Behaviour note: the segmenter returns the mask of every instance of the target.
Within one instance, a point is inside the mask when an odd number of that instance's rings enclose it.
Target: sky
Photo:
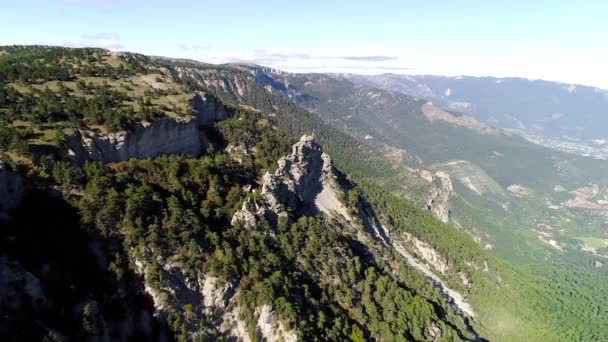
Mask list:
[[[223,0],[210,1],[178,0],[20,0],[3,2],[0,14],[0,45],[15,44],[45,44],[77,47],[92,46],[164,56],[189,58],[212,63],[243,62],[260,64],[292,72],[341,72],[367,74],[386,73],[522,77],[588,85],[608,89],[608,0],[553,1],[537,0],[483,1],[461,0],[344,1],[340,0],[274,1],[267,0],[245,1]]]

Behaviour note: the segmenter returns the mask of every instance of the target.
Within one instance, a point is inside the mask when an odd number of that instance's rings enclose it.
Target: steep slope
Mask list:
[[[488,204],[483,207],[492,207],[497,203],[499,209],[490,214],[499,217],[524,209],[529,213],[522,222],[520,215],[514,215],[507,226],[532,226],[543,222],[551,225],[568,226],[571,237],[582,232],[583,227],[570,224],[566,216],[574,216],[592,223],[593,227],[603,224],[603,208],[592,213],[578,210],[557,212],[553,215],[545,215],[542,208],[547,208],[546,201],[553,203],[565,201],[553,191],[556,184],[567,184],[575,188],[583,187],[590,182],[604,189],[608,184],[606,174],[608,163],[559,152],[536,145],[514,135],[487,125],[471,117],[445,111],[430,103],[404,95],[353,84],[344,78],[313,74],[293,74],[276,72],[270,69],[247,66],[236,66],[253,74],[273,92],[291,98],[318,114],[327,122],[385,149],[388,155],[392,155],[391,150],[407,150],[410,154],[415,154],[426,167],[449,172],[453,179],[472,190],[475,196],[482,196]],[[503,196],[515,187],[527,188],[532,196],[514,198]],[[472,222],[474,226],[481,226],[485,234],[492,234],[493,230],[512,229],[506,226],[502,228],[485,227],[478,223]],[[458,221],[476,208],[471,207],[455,213]],[[599,234],[594,227],[583,234]],[[415,158],[400,159],[406,163]],[[492,191],[482,190],[490,185]],[[534,207],[535,213],[526,208]],[[576,242],[570,247],[577,248]],[[477,201],[469,198],[467,202]],[[468,170],[477,170],[471,174]],[[460,195],[471,195],[467,192]]]
[[[280,216],[287,220],[290,216],[283,208],[296,212],[321,213],[326,217],[341,221],[343,225],[349,226],[361,231],[366,229],[372,233],[371,237],[383,243],[386,247],[395,249],[405,260],[410,265],[429,278],[429,282],[440,290],[448,302],[453,303],[455,313],[473,318],[476,314],[460,293],[448,288],[444,282],[426,266],[426,262],[439,269],[442,273],[446,271],[447,265],[434,249],[407,233],[408,240],[414,240],[414,248],[422,259],[417,259],[402,246],[391,238],[388,229],[379,223],[373,211],[366,212],[350,211],[338,198],[344,198],[343,191],[337,182],[337,175],[330,157],[321,151],[320,147],[311,136],[304,136],[293,147],[292,154],[278,160],[278,167],[273,175],[267,173],[264,178],[261,194],[259,198],[245,202],[242,209],[236,212],[233,218],[233,224],[242,222],[251,227],[259,226],[266,218],[276,222]],[[357,236],[358,240],[365,244],[369,244],[368,237]],[[433,333],[435,339],[441,338],[440,330]],[[476,334],[469,328],[471,333]]]
[[[472,118],[442,110],[431,104],[411,97],[354,84],[342,78],[316,74],[291,74],[261,67],[237,65],[233,67],[246,72],[272,93],[292,100],[319,115],[327,123],[388,152],[406,150],[409,155],[413,154],[419,158],[395,158],[407,162],[418,159],[429,166],[453,173],[456,193],[451,202],[453,225],[466,231],[482,246],[513,262],[524,265],[531,263],[536,266],[529,270],[533,276],[556,279],[550,284],[559,284],[575,291],[568,298],[576,303],[599,286],[598,279],[602,276],[595,267],[598,256],[584,251],[578,236],[606,236],[601,228],[605,223],[604,209],[596,210],[569,209],[554,204],[568,200],[553,190],[557,183],[572,184],[568,187],[580,188],[591,182],[603,190],[607,185],[605,162],[558,152],[529,142],[519,137],[494,128]],[[585,284],[580,292],[563,279],[563,275],[578,269]],[[591,312],[571,313],[573,319],[557,318],[557,326],[572,324],[578,314],[588,316]],[[560,306],[551,299],[558,296],[553,287],[548,286],[542,300]],[[538,228],[547,226],[562,229],[554,232],[539,232]],[[469,176],[463,167],[473,171]],[[480,191],[487,186],[493,191]],[[577,311],[577,304],[568,308]],[[513,192],[523,188],[525,192]]]
[[[90,101],[77,90],[82,69],[71,69],[65,76],[44,68],[65,58],[77,64],[80,51],[37,47],[14,49],[24,62],[51,73],[35,81],[11,77],[2,89],[10,94],[10,101],[3,102],[2,120],[12,127],[1,155],[17,165],[20,175],[3,167],[2,191],[12,197],[5,207],[15,212],[3,223],[2,288],[14,298],[4,297],[0,307],[7,320],[0,328],[11,339],[67,338],[72,339],[214,339],[219,337],[252,340],[293,340],[321,336],[333,339],[384,337],[388,339],[435,340],[473,340],[478,337],[469,318],[452,309],[449,302],[419,273],[392,257],[389,249],[376,250],[373,237],[365,234],[357,213],[343,204],[345,178],[334,167],[330,156],[308,135],[291,147],[290,138],[276,126],[276,115],[234,103],[225,106],[212,95],[168,79],[148,57],[126,54],[114,57],[101,50],[81,51],[92,60],[115,58],[138,66],[117,80],[150,79],[193,92],[182,115],[162,110],[151,117],[131,117],[129,113],[115,113],[130,123],[113,127],[110,116],[97,123],[93,109],[90,117],[69,112],[70,101]],[[112,93],[116,100],[111,110],[127,105],[131,95],[109,83],[96,89],[99,102]],[[31,108],[40,115],[32,118],[27,111],[13,111],[30,93],[37,97]],[[65,135],[35,140],[36,134],[48,134],[41,120]],[[26,177],[31,190],[21,204],[19,177]],[[56,214],[50,221],[45,210],[35,217],[24,213],[44,207]],[[35,58],[49,58],[49,65],[28,61],[31,52]],[[32,246],[43,246],[47,240],[52,245],[37,249],[38,256],[29,255]],[[42,91],[23,89],[28,82],[44,87]],[[153,99],[162,103],[168,95],[158,94]],[[53,104],[53,114],[38,107]],[[390,305],[384,301],[385,295],[396,299]],[[293,114],[284,110],[282,120]],[[253,222],[242,222],[249,217],[258,218]],[[34,131],[20,132],[26,125]],[[146,98],[141,113],[147,113]],[[63,312],[53,318],[53,309]],[[54,83],[58,77],[67,84]],[[280,159],[290,148],[292,153]]]
[[[426,102],[376,90],[372,91],[356,86],[349,82],[324,75],[296,75],[254,66],[225,66],[213,67],[195,62],[180,63],[172,66],[166,61],[168,70],[177,69],[176,75],[215,93],[223,94],[219,97],[226,101],[239,103],[268,111],[280,125],[294,132],[314,131],[320,140],[324,142],[343,170],[348,170],[357,180],[375,180],[377,185],[386,186],[392,191],[419,202],[420,207],[426,207],[430,193],[428,179],[423,187],[411,181],[411,174],[421,175],[425,170],[412,170],[395,173],[399,168],[379,158],[377,152],[371,155],[368,151],[381,150],[390,152],[397,151],[395,160],[408,161],[418,159],[409,147],[407,150],[386,144],[383,135],[371,136],[371,141],[364,136],[359,126],[349,126],[347,121],[356,116],[358,123],[365,123],[364,129],[379,125],[384,133],[393,130],[393,137],[407,138],[414,142],[427,131],[430,135],[424,139],[435,138],[440,140],[438,153],[447,148],[459,151],[462,147],[457,144],[447,142],[453,129],[457,141],[461,136],[475,144],[476,135],[471,139],[467,120],[461,125],[443,121],[429,126],[429,120],[422,111],[422,107]],[[454,224],[472,233],[473,237],[484,247],[491,246],[496,240],[487,240],[486,234],[497,239],[497,225],[501,223],[500,234],[507,234],[514,227],[514,211],[505,213],[502,205],[498,223],[485,220],[477,216],[470,218],[467,213],[475,208],[470,201],[463,202],[458,195],[452,205],[459,205],[458,217]],[[518,333],[529,338],[542,331],[545,335],[547,330],[540,327],[544,324],[534,319],[538,314],[525,315],[529,322],[535,321],[535,327],[529,326],[511,313],[503,312],[499,314],[495,309],[490,316],[495,317],[494,326],[489,329],[501,336],[514,336],[515,331],[499,325],[502,320],[510,321],[511,327],[517,326],[521,329]],[[495,139],[499,145],[520,144],[524,150],[533,145],[499,132],[489,135],[489,139]],[[414,108],[414,112],[405,117],[408,121],[387,128],[384,124],[391,115],[400,113],[403,108]],[[314,116],[293,105],[293,100],[318,114],[329,126],[314,120]],[[500,247],[504,257],[513,258],[513,246],[508,239]],[[296,89],[295,84],[303,84],[307,87],[319,87],[317,94],[306,93],[305,88]],[[334,108],[332,104],[338,103],[335,112],[324,112],[319,109],[326,102],[330,104],[325,108]],[[525,275],[519,274],[512,279],[518,283],[518,292],[527,286],[518,281]],[[488,303],[488,293],[483,294],[490,288],[483,286],[482,303]],[[412,136],[397,134],[397,128],[412,131]],[[513,177],[513,170],[499,169],[505,176]],[[553,292],[542,293],[542,302],[553,296]],[[361,155],[354,164],[350,153]],[[531,309],[518,305],[520,314]],[[533,214],[528,211],[521,218],[527,220]],[[564,319],[556,318],[556,327],[561,325]],[[353,95],[351,89],[359,88],[361,92]],[[374,95],[379,101],[369,101],[368,97]],[[501,301],[509,296],[495,297],[495,301]],[[331,98],[334,93],[347,98]],[[437,126],[447,129],[447,131],[437,131]],[[329,88],[326,92],[321,90],[326,84]],[[449,216],[449,205],[439,205],[446,208]],[[422,146],[432,151],[434,146]],[[521,241],[532,238],[527,234]],[[330,126],[344,130],[347,135]],[[353,106],[351,101],[357,101],[358,106]],[[506,165],[513,165],[506,161],[500,161]],[[378,102],[387,106],[376,106]],[[539,164],[543,166],[543,160],[538,160]],[[492,206],[498,200],[491,200]],[[466,221],[465,226],[458,221]],[[436,235],[430,239],[436,241]],[[394,96],[398,101],[391,101]],[[499,277],[489,282],[496,282]]]
[[[433,108],[425,113],[425,101],[357,86],[344,79],[323,75],[295,75],[249,66],[223,66],[92,49],[66,49],[42,47],[10,47],[0,57],[0,113],[3,124],[0,137],[1,158],[9,161],[30,190],[2,224],[1,288],[12,297],[1,297],[2,333],[13,340],[51,338],[117,340],[150,339],[337,340],[572,340],[605,338],[605,292],[588,291],[589,283],[603,289],[600,274],[550,268],[558,275],[528,272],[490,254],[463,232],[437,220],[433,215],[470,232],[470,226],[484,221],[463,215],[477,203],[485,203],[473,214],[487,210],[487,193],[468,195],[461,185],[464,174],[446,175],[462,163],[429,163],[431,153],[400,144],[398,131],[446,139],[442,134],[469,134],[482,141],[512,142],[508,136],[476,121]],[[70,139],[92,137],[113,143],[101,148],[91,142],[92,154],[69,153]],[[503,188],[505,179],[470,162],[467,169],[477,173],[471,180]],[[515,189],[519,195],[541,193],[523,191],[526,182],[491,195],[497,208]],[[580,189],[576,198],[589,200],[589,189]],[[188,135],[173,134],[172,125],[187,129]],[[568,287],[570,277],[578,278],[576,288]],[[413,169],[398,164],[417,161]],[[456,143],[444,148],[459,151]]]

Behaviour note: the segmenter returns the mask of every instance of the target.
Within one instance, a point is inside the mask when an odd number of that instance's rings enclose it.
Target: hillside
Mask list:
[[[605,222],[608,208],[600,204],[608,184],[607,171],[608,163],[548,149],[464,115],[446,111],[430,103],[402,94],[389,92],[354,84],[344,78],[315,74],[296,74],[282,73],[263,68],[248,68],[261,82],[275,93],[290,98],[316,113],[328,123],[374,145],[390,157],[409,167],[424,167],[446,172],[452,176],[452,181],[467,189],[456,193],[465,201],[478,204],[464,210],[454,212],[456,221],[465,218],[457,216],[472,214],[478,215],[479,200],[488,203],[481,208],[491,208],[490,221],[502,216],[507,220],[501,229],[511,230],[517,226],[524,228],[527,235],[533,226],[546,224],[564,229],[565,239],[589,233],[603,239],[605,234],[600,228]],[[589,203],[581,204],[571,200],[576,190],[591,186],[597,187]],[[478,225],[492,235],[494,223],[469,221],[465,226]],[[569,240],[567,244],[576,249],[577,241]],[[567,187],[567,191],[555,191],[556,187]],[[505,251],[504,256],[515,255],[514,251]],[[587,221],[586,228],[579,223]],[[521,211],[527,211],[527,215],[520,215]],[[497,239],[507,243],[512,240]]]
[[[343,75],[354,82],[372,87],[406,94],[430,101],[446,109],[471,115],[483,122],[521,134],[530,139],[547,146],[574,153],[597,156],[604,159],[608,159],[608,148],[605,141],[607,137],[604,128],[608,123],[606,113],[608,109],[608,91],[588,86],[517,78],[471,77],[467,76],[449,77],[439,76],[386,74],[374,76]]]
[[[374,90],[328,75],[296,75],[254,66],[210,64],[94,49],[35,47],[4,47],[0,56],[0,185],[1,203],[0,310],[4,318],[0,331],[11,340],[339,340],[472,340],[598,340],[606,337],[604,275],[588,267],[576,270],[567,267],[596,260],[567,247],[559,263],[541,262],[536,254],[520,264],[499,233],[519,243],[520,230],[511,235],[496,222],[511,224],[517,207],[536,211],[539,201],[518,202],[511,193],[527,196],[527,185],[544,197],[553,178],[532,175],[523,183],[513,170],[489,169],[487,160],[466,149],[482,140],[484,148],[530,153],[532,162],[546,151],[466,117],[456,116],[405,95]],[[576,207],[604,194],[603,184],[596,189],[578,189],[563,214],[576,213]],[[575,158],[562,186],[566,189],[589,176]],[[477,226],[497,245],[495,253],[484,248],[472,233]],[[506,197],[513,206],[492,222],[486,221],[502,208]],[[578,230],[577,242],[598,243]],[[462,178],[477,172],[471,189]],[[532,245],[539,255],[547,252],[542,243]],[[567,263],[571,253],[581,258]]]

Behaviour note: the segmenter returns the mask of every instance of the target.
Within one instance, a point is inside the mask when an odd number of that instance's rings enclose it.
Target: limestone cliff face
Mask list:
[[[229,113],[223,105],[213,97],[203,92],[195,92],[190,101],[194,117],[180,118],[165,117],[154,120],[150,123],[139,123],[132,130],[103,134],[90,131],[79,131],[68,140],[68,147],[78,165],[86,160],[94,160],[104,162],[117,162],[135,158],[141,159],[150,158],[165,154],[179,154],[198,155],[207,147],[208,141],[207,136],[199,130],[200,126],[209,125],[216,121],[223,120],[229,117]]]
[[[200,126],[208,125],[218,121],[224,120],[229,118],[230,114],[223,104],[214,97],[202,91],[196,91],[193,95],[190,101],[190,104],[195,117],[197,118],[197,124]]]
[[[195,279],[191,279],[185,274],[183,265],[177,261],[175,255],[164,258],[159,257],[155,260],[159,267],[160,279],[159,283],[153,285],[148,277],[149,272],[152,262],[152,255],[149,251],[135,260],[136,272],[145,278],[144,290],[152,299],[155,310],[155,316],[166,318],[173,312],[182,312],[186,306],[190,306],[189,316],[185,321],[186,329],[192,340],[198,340],[200,331],[199,323],[213,316],[215,312],[221,312],[220,317],[209,323],[222,332],[228,331],[238,318],[238,314],[233,318],[231,314],[235,309],[237,296],[235,286],[232,281],[223,281],[199,271]]]
[[[167,66],[167,72],[169,76],[193,81],[198,85],[205,88],[216,94],[222,94],[229,97],[236,102],[244,102],[251,91],[251,85],[248,81],[247,77],[242,77],[245,75],[240,75],[233,70],[217,68],[213,67],[207,68],[184,66]]]
[[[164,258],[157,258],[161,280],[158,284],[152,285],[147,277],[152,261],[151,253],[145,253],[144,257],[135,260],[136,272],[146,277],[145,290],[152,299],[155,310],[155,315],[166,318],[173,312],[182,312],[185,307],[191,307],[185,324],[190,340],[198,340],[202,338],[199,325],[201,321],[216,328],[219,332],[230,340],[248,341],[252,340],[241,315],[238,299],[240,295],[236,283],[232,280],[224,280],[199,272],[196,279],[188,279],[183,270],[183,266],[172,257]],[[257,341],[297,341],[297,336],[294,331],[287,329],[283,323],[277,319],[276,314],[272,305],[266,304],[256,308],[255,313],[257,318],[255,335]]]
[[[11,168],[0,160],[0,220],[7,219],[10,210],[18,206],[22,199],[25,191],[24,183],[22,177],[17,173],[10,169]]]
[[[78,163],[87,160],[93,160],[105,162],[114,162],[123,161],[133,158],[143,159],[157,156],[163,154],[187,154],[196,155],[200,153],[202,144],[196,120],[180,120],[172,118],[162,118],[146,124],[139,124],[131,131],[122,131],[114,133],[103,134],[86,131],[75,134],[69,141],[69,147],[73,152]]]
[[[429,211],[438,219],[446,224],[450,217],[451,212],[449,208],[449,200],[453,192],[453,186],[449,175],[440,171],[433,173],[427,170],[420,170],[420,176],[428,181],[432,182],[434,186],[430,193],[427,195],[425,207]]]
[[[266,173],[263,179],[261,194],[261,200],[248,200],[243,205],[242,210],[238,211],[233,218],[233,224],[239,220],[249,224],[254,224],[260,219],[269,219],[274,222],[281,216],[287,216],[286,208],[309,215],[316,215],[322,213],[326,215],[340,215],[346,219],[350,219],[348,211],[338,198],[339,190],[336,173],[331,159],[314,140],[313,136],[305,135],[292,148],[292,153],[278,161],[278,166],[274,174]]]

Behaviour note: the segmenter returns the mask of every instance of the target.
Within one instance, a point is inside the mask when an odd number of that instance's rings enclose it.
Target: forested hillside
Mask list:
[[[7,194],[0,200],[0,315],[0,332],[8,340],[199,340],[353,340],[481,341],[486,340],[604,340],[606,292],[588,291],[590,282],[602,289],[603,276],[584,270],[576,274],[557,268],[537,273],[538,263],[527,268],[486,250],[462,229],[440,222],[425,205],[438,185],[421,176],[432,171],[411,169],[384,155],[384,146],[362,139],[362,132],[322,117],[327,110],[342,116],[343,104],[332,108],[317,105],[323,89],[308,93],[280,93],[266,88],[258,75],[241,66],[214,66],[202,63],[94,49],[73,49],[38,46],[0,48],[0,194]],[[340,100],[350,94],[343,80],[327,79],[334,84],[331,96]],[[412,107],[419,102],[404,99],[389,106]],[[358,116],[367,126],[373,121]]]

